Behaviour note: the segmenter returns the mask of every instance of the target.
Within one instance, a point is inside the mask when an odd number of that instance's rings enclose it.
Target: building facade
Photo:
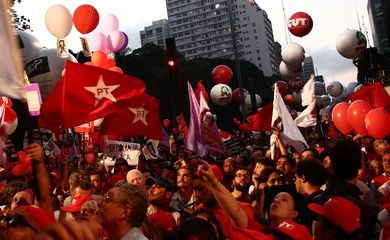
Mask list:
[[[227,58],[234,59],[234,51],[232,41],[232,33],[230,21],[232,17],[237,46],[238,58],[250,61],[262,70],[267,77],[277,73],[279,64],[277,54],[278,48],[274,41],[271,22],[268,18],[267,14],[254,1],[240,0],[166,0],[170,33],[175,38],[176,42],[177,50],[188,59],[199,58]],[[231,3],[231,11],[229,11],[229,3]]]
[[[378,50],[379,54],[380,53],[390,54],[390,13],[390,5],[388,0],[368,0],[367,7],[370,23],[371,30],[374,43],[374,45]]]
[[[311,74],[316,75],[315,73],[315,69],[312,57],[310,56],[306,56],[308,57],[305,57],[303,65],[302,72],[301,76],[304,81],[307,81],[310,77]]]
[[[152,43],[159,46],[164,49],[166,49],[165,43],[165,39],[169,38],[170,36],[169,26],[168,21],[167,19],[161,19],[163,20],[153,21],[151,26],[148,26],[143,29],[145,30],[140,31],[141,45],[142,46],[143,46],[148,43]]]

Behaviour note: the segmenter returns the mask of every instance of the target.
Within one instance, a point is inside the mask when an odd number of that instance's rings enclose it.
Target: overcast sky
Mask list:
[[[303,46],[307,56],[312,56],[318,74],[324,76],[326,82],[337,80],[345,85],[349,82],[356,80],[357,70],[351,60],[343,58],[336,50],[335,43],[338,36],[346,29],[359,29],[358,16],[361,25],[365,24],[368,34],[364,33],[372,45],[373,44],[367,12],[367,0],[283,0],[287,19],[295,12],[304,11],[312,17],[314,24],[312,31],[306,36],[302,38],[298,38],[291,35],[291,41],[296,42]],[[101,19],[108,14],[115,14],[119,20],[119,30],[125,32],[129,38],[129,47],[135,49],[140,47],[139,31],[156,21],[167,17],[165,0],[86,0],[82,1],[76,0],[59,1],[51,0],[23,0],[21,4],[17,4],[16,9],[20,15],[24,15],[31,19],[31,26],[34,34],[45,47],[52,48],[56,47],[56,38],[48,32],[45,23],[45,15],[48,8],[53,5],[60,3],[67,7],[72,14],[77,7],[83,4],[92,4],[98,11]],[[282,0],[256,0],[257,4],[266,11],[272,23],[275,41],[279,42],[283,47],[287,45],[282,5]],[[81,47],[79,40],[80,34],[74,26],[67,38],[71,49],[80,51]],[[94,31],[100,31],[99,27]]]

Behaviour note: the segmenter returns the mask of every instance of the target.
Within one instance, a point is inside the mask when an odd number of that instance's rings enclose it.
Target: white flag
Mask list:
[[[317,120],[315,112],[314,112],[316,104],[314,89],[315,87],[314,79],[314,75],[311,75],[311,77],[305,85],[301,91],[302,102],[302,106],[307,106],[307,107],[295,120],[296,125],[299,127],[309,127],[316,126],[317,124]]]
[[[16,34],[13,33],[9,18],[7,1],[0,1],[0,19],[0,51],[2,55],[0,59],[0,96],[7,96],[11,98],[18,99],[26,102],[26,93],[24,89],[24,78],[21,57],[16,45]]]
[[[308,146],[303,136],[292,118],[290,113],[285,105],[276,85],[275,84],[274,89],[273,111],[272,116],[271,126],[280,130],[281,132],[280,136],[284,144],[292,146],[296,151],[301,152],[308,147]],[[273,151],[276,139],[274,138],[270,138],[271,153],[275,151]]]

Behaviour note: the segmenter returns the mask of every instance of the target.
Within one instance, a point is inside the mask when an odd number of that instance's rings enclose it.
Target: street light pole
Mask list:
[[[245,123],[246,121],[245,100],[243,86],[241,72],[239,58],[237,46],[237,43],[233,18],[232,10],[233,6],[232,1],[234,0],[226,0],[228,9],[229,20],[231,33],[232,43],[234,53],[236,73],[237,75],[236,77],[238,84],[240,92],[240,101],[242,109],[242,117],[243,115],[242,122]]]

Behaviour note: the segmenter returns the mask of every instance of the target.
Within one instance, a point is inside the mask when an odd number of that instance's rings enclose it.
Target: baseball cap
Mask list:
[[[65,212],[80,212],[82,206],[88,201],[89,201],[93,200],[92,196],[88,194],[82,194],[75,196],[75,199],[74,197],[70,206],[65,206],[61,207],[61,210]]]
[[[172,213],[161,210],[159,210],[155,213],[150,214],[146,217],[163,233],[164,237],[169,237],[173,236],[176,230],[176,222],[172,214]]]
[[[274,229],[290,237],[295,240],[312,240],[312,237],[309,231],[306,226],[299,224],[293,221],[284,221]]]
[[[162,187],[166,188],[166,190],[170,192],[174,192],[174,186],[172,182],[166,178],[162,177],[158,177],[156,178],[152,178],[153,181],[154,179],[154,183]]]
[[[10,216],[21,215],[28,224],[34,229],[38,232],[39,232],[43,230],[50,224],[56,221],[53,214],[41,208],[34,205],[27,205],[29,206],[22,205],[24,206],[19,206],[14,209],[10,211]]]
[[[308,204],[308,208],[312,211],[327,218],[333,224],[338,227],[346,233],[350,234],[357,229],[361,228],[360,217],[360,208],[352,202],[344,198],[340,197],[331,197],[327,202],[322,205],[315,203]]]

